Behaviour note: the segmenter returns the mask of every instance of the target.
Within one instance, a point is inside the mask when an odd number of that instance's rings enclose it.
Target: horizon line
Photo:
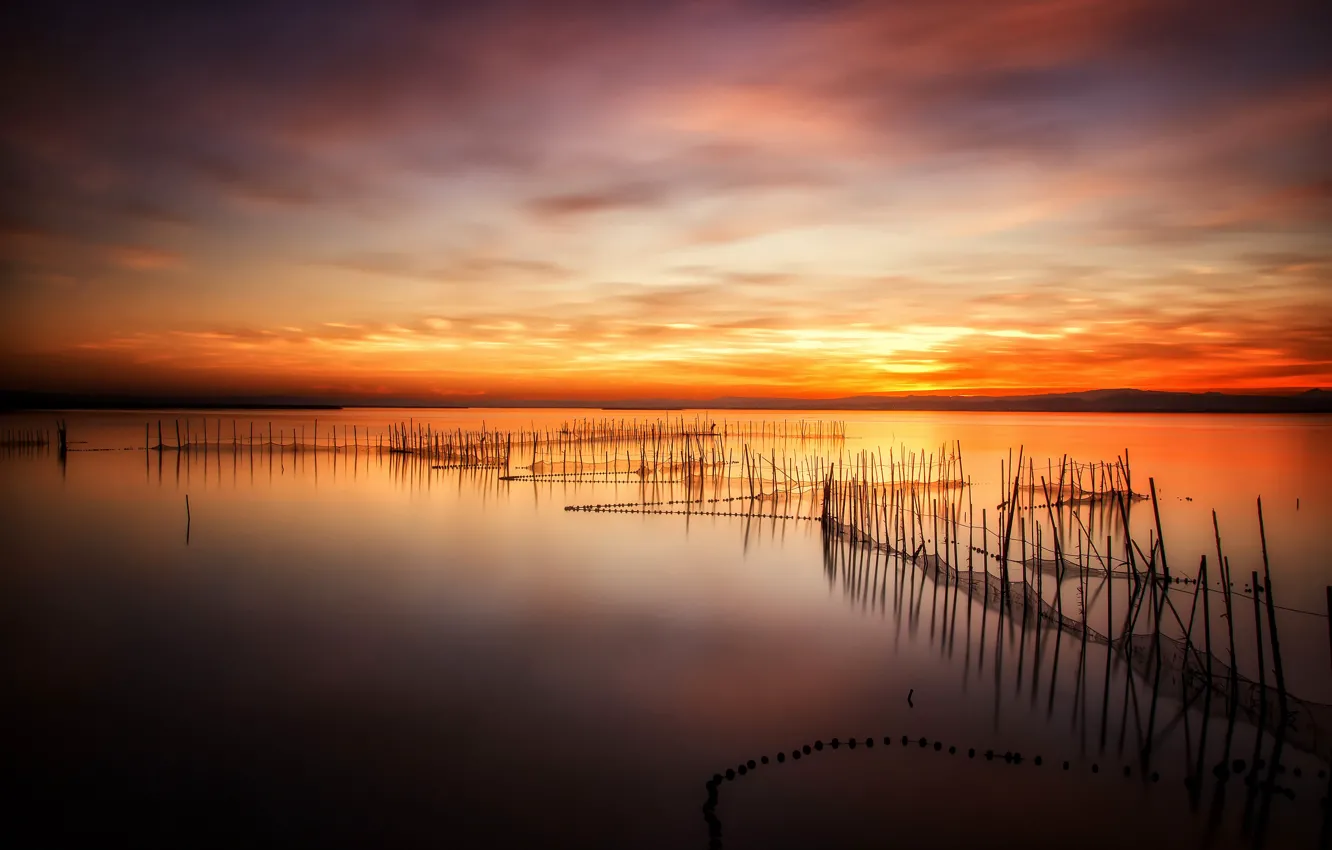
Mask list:
[[[444,410],[563,409],[622,411],[729,410],[750,411],[773,410],[865,412],[903,410],[946,412],[1029,412],[1332,413],[1332,392],[1322,386],[1304,389],[1210,390],[1144,390],[1128,387],[1070,391],[995,394],[887,393],[815,398],[780,396],[719,396],[706,399],[670,398],[582,399],[468,399],[468,403],[447,400],[342,398],[289,395],[239,395],[223,396],[69,393],[0,390],[0,409],[9,412],[33,411],[128,410],[178,409],[183,410],[299,410],[400,409]]]

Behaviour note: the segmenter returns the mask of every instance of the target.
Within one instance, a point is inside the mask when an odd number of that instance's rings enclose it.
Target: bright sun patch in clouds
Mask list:
[[[24,81],[0,113],[8,176],[0,208],[0,388],[86,392],[358,394],[367,386],[398,397],[575,398],[810,396],[919,391],[1002,392],[1132,385],[1148,388],[1292,388],[1332,383],[1332,203],[1324,144],[1332,125],[1332,77],[1314,3],[1219,4],[1020,0],[876,4],[775,3],[480,6],[463,15],[441,6],[331,2],[317,12],[240,1],[225,14],[116,5],[75,20],[33,3],[8,34],[25,49],[0,53],[8,78]]]

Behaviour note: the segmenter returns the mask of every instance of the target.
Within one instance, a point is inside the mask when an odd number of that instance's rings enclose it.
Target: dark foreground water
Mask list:
[[[580,847],[1189,846],[1314,847],[1327,840],[1328,740],[1293,747],[1187,695],[1170,677],[1146,677],[1060,630],[1007,618],[898,561],[843,545],[827,547],[817,521],[757,516],[566,512],[565,506],[670,500],[671,485],[612,480],[501,480],[499,470],[447,469],[376,451],[233,451],[231,431],[313,428],[312,414],[209,414],[227,439],[211,452],[144,452],[144,421],[181,419],[182,413],[67,414],[75,452],[0,451],[0,658],[6,683],[3,762],[12,792],[6,826],[41,846],[114,842],[136,846],[385,845]],[[1325,587],[1332,582],[1326,538],[1332,515],[1332,421],[1326,418],[855,414],[838,453],[961,442],[976,492],[993,508],[1002,490],[998,461],[1019,445],[1037,458],[1111,459],[1129,448],[1135,480],[1155,477],[1172,569],[1190,575],[1214,545],[1210,511],[1215,507],[1236,582],[1236,661],[1246,676],[1259,676],[1248,575],[1262,566],[1253,499],[1263,497],[1287,689],[1306,701],[1332,703]],[[583,412],[427,412],[434,429],[559,422]],[[382,427],[421,411],[320,413],[320,426]],[[3,418],[0,428],[53,425],[51,414]],[[1219,645],[1227,629],[1216,592],[1210,621]],[[731,768],[710,808],[705,782]]]

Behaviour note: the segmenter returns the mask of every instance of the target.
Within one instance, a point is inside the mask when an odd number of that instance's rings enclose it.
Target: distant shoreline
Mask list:
[[[855,396],[827,399],[732,397],[694,400],[662,398],[608,405],[606,401],[571,401],[547,399],[528,401],[505,400],[479,404],[361,403],[338,404],[237,398],[215,400],[87,396],[10,392],[0,392],[0,412],[150,411],[155,410],[206,411],[321,411],[401,409],[420,410],[543,410],[558,409],[618,412],[677,412],[687,410],[751,412],[937,412],[1215,414],[1332,414],[1332,392],[1320,389],[1288,394],[1185,393],[1118,389],[1065,393],[995,396],[925,395],[888,396]]]
[[[79,412],[133,412],[178,410],[183,411],[306,411],[340,411],[348,408],[336,405],[225,404],[200,403],[192,404],[174,403],[157,405],[145,404],[90,404],[59,406],[12,406],[0,403],[0,413]]]

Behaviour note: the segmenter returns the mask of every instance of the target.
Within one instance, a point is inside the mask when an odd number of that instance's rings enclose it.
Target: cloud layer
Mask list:
[[[619,397],[735,393],[809,395],[926,390],[1072,389],[1123,384],[1160,388],[1291,387],[1332,384],[1332,47],[1323,4],[1072,0],[925,3],[759,3],[231,4],[209,11],[178,4],[19,4],[0,36],[0,314],[0,383],[13,388],[142,391]]]

